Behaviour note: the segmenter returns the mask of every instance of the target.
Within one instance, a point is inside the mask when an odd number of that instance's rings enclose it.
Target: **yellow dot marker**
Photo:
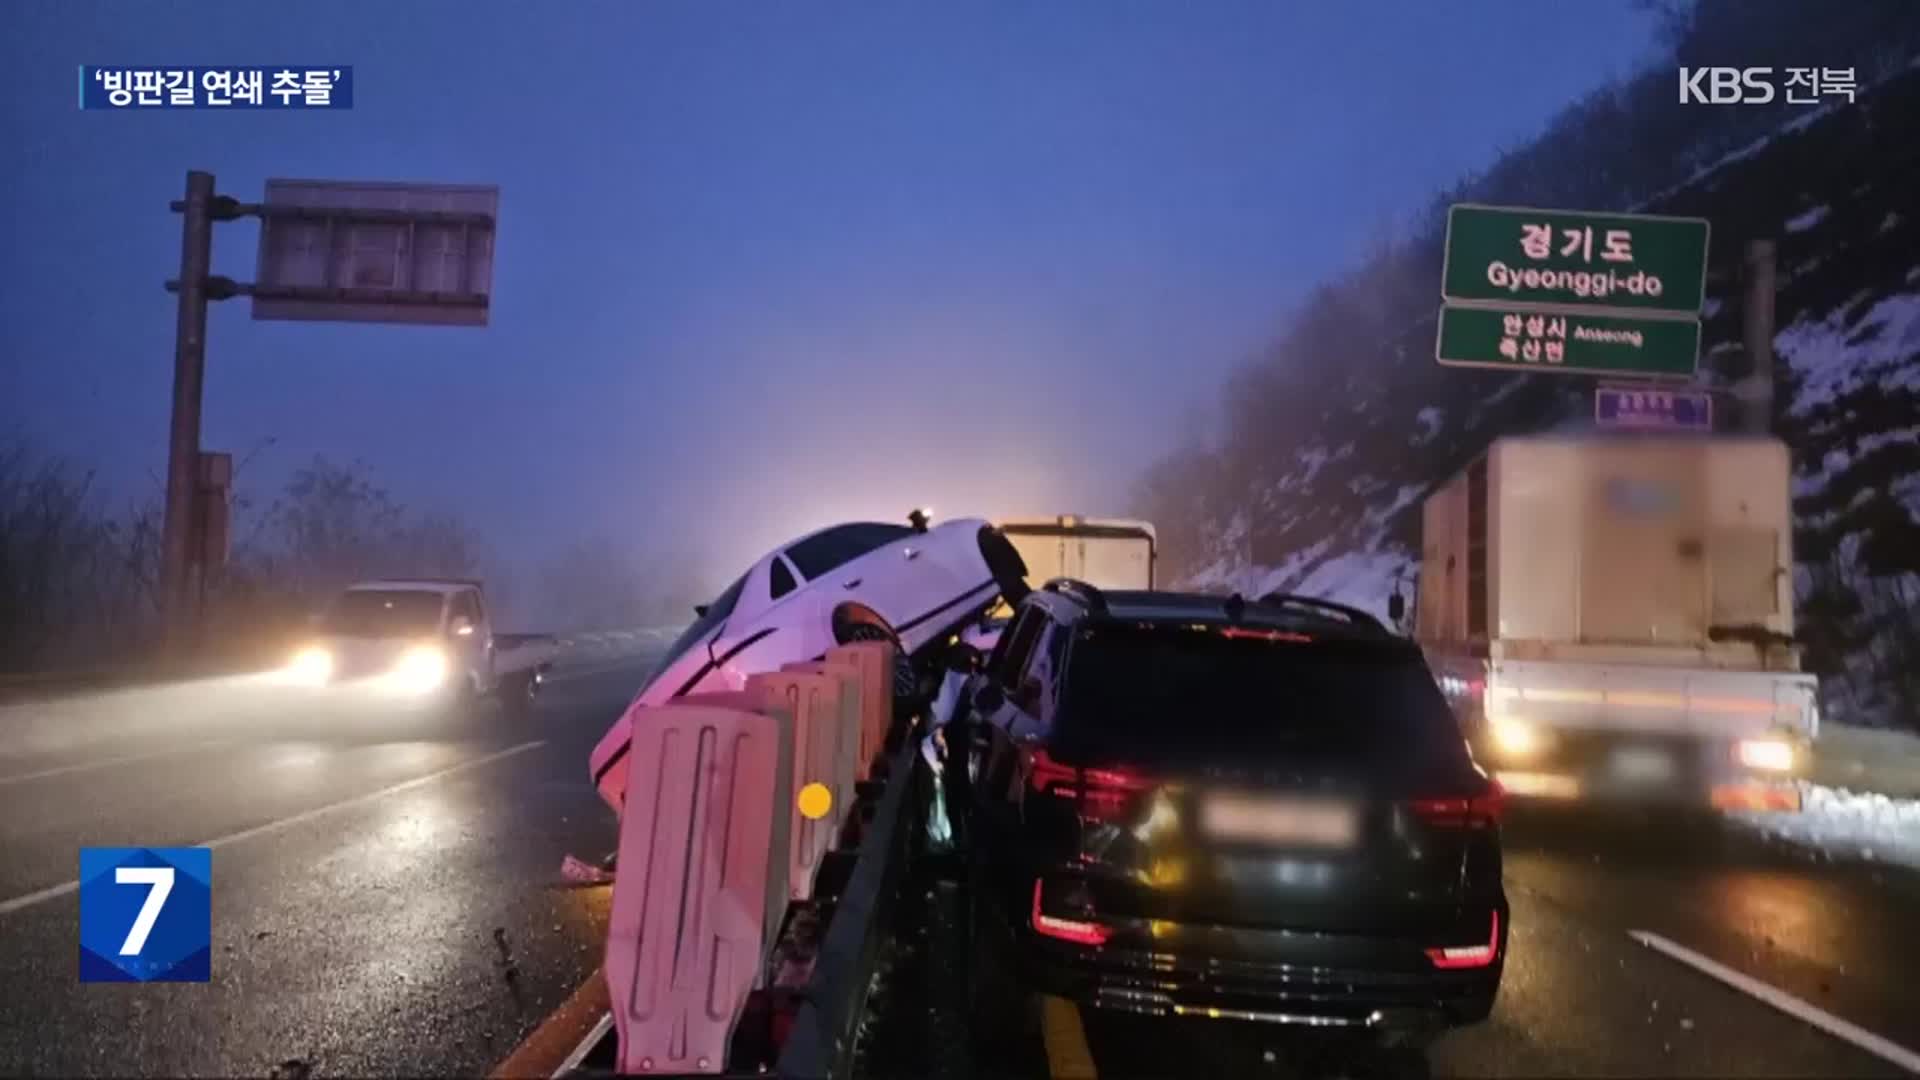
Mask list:
[[[824,817],[830,812],[832,805],[832,794],[827,786],[817,781],[805,785],[799,793],[797,801],[798,808],[802,816],[810,820],[817,820]]]

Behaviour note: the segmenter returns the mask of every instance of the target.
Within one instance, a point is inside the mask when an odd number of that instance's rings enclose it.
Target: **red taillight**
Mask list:
[[[1410,813],[1428,824],[1443,827],[1478,828],[1499,824],[1504,811],[1504,791],[1494,782],[1485,793],[1476,796],[1415,799],[1405,804]]]
[[[1043,935],[1078,944],[1097,946],[1103,945],[1111,935],[1110,928],[1097,923],[1066,919],[1043,914],[1041,909],[1043,882],[1036,879],[1033,892],[1031,923],[1033,929]]]
[[[1134,796],[1150,788],[1153,780],[1137,770],[1113,766],[1083,768],[1058,762],[1043,749],[1036,749],[1032,757],[1032,767],[1028,782],[1032,791],[1075,802],[1084,817],[1109,818],[1124,811]]]
[[[1487,944],[1473,946],[1430,948],[1424,951],[1436,968],[1444,969],[1459,969],[1478,968],[1490,966],[1498,954],[1500,927],[1499,916],[1497,910],[1492,913],[1490,934]]]

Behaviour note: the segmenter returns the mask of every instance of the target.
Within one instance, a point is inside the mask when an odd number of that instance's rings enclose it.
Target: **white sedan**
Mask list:
[[[1011,544],[984,519],[955,519],[927,529],[924,517],[916,513],[913,526],[866,522],[837,525],[810,534],[765,555],[709,604],[696,608],[697,620],[670,646],[659,667],[591,753],[591,774],[604,799],[618,812],[624,803],[632,710],[693,693],[742,689],[749,674],[777,670],[787,663],[817,660],[832,646],[857,640],[892,639],[904,655],[896,680],[896,694],[913,694],[918,675],[911,662],[926,648],[976,620],[1005,594],[1015,601],[1025,592],[1025,566]]]

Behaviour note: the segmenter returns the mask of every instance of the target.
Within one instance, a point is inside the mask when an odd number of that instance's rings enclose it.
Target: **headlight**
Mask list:
[[[1524,757],[1534,754],[1540,747],[1542,740],[1538,732],[1532,725],[1517,719],[1498,716],[1490,721],[1490,730],[1495,747],[1504,755],[1512,757]]]
[[[1736,748],[1737,759],[1743,766],[1757,771],[1780,772],[1789,772],[1794,769],[1796,756],[1793,744],[1782,739],[1749,739],[1740,741]]]
[[[334,664],[332,655],[327,649],[317,646],[309,646],[296,653],[285,669],[287,675],[294,681],[308,685],[320,685],[326,683],[332,675]]]
[[[440,649],[429,646],[412,648],[402,655],[387,680],[391,686],[406,691],[423,693],[436,689],[445,681],[448,671],[447,657]]]

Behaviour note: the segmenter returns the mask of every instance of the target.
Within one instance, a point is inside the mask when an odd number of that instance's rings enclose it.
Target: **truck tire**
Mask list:
[[[538,688],[531,672],[518,672],[502,677],[497,693],[503,713],[511,720],[524,720],[532,714]]]

